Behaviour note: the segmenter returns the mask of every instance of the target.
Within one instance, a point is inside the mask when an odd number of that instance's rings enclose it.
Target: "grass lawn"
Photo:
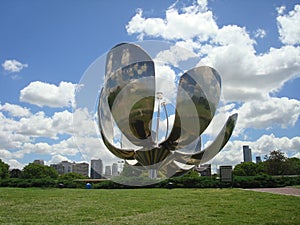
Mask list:
[[[46,189],[30,188],[26,189],[10,188],[0,188],[0,224],[97,224],[208,224],[281,224],[300,224],[300,197],[290,196],[233,189],[132,189],[125,190],[117,189],[112,190],[94,189],[89,190],[81,189]]]

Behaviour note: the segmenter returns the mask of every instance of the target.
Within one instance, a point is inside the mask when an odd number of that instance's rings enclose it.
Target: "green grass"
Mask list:
[[[300,224],[300,197],[255,192],[236,189],[126,189],[123,190],[119,189],[110,190],[96,189],[89,190],[81,189],[46,189],[30,188],[26,189],[10,188],[0,188],[0,224],[206,224]]]

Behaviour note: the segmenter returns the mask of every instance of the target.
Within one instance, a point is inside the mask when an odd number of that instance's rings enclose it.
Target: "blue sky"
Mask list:
[[[254,155],[264,155],[275,149],[280,149],[290,156],[300,157],[300,96],[299,92],[300,82],[300,1],[281,1],[277,0],[259,1],[215,0],[211,1],[142,1],[138,0],[126,1],[70,1],[15,1],[1,0],[0,5],[0,126],[0,158],[14,167],[20,168],[36,159],[44,159],[48,165],[62,160],[83,161],[92,158],[106,157],[97,148],[105,148],[94,139],[76,141],[86,146],[86,150],[78,149],[72,137],[72,105],[69,101],[74,101],[74,90],[90,64],[119,42],[134,42],[140,40],[166,40],[175,45],[187,48],[199,56],[199,63],[213,66],[224,78],[224,110],[228,113],[238,112],[240,116],[236,131],[228,144],[212,163],[219,165],[239,163],[242,159],[242,145],[247,144],[251,146]],[[79,116],[94,129],[92,122],[78,112]]]

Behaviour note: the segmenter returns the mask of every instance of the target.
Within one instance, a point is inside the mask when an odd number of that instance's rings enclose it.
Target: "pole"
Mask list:
[[[164,93],[161,92],[157,92],[158,107],[157,114],[156,128],[155,143],[156,147],[158,147],[159,143],[159,129],[160,113],[160,102],[162,98],[162,94]],[[156,179],[157,177],[157,171],[154,167],[153,169],[150,169],[149,173],[149,177],[152,179]]]
[[[160,92],[157,92],[158,106],[157,118],[156,125],[156,138],[155,143],[156,141],[156,145],[158,148],[158,142],[159,142],[158,138],[159,128],[160,112],[160,101],[162,98],[162,94],[164,93]]]
[[[161,104],[163,105],[164,109],[167,122],[167,126],[166,131],[165,140],[166,140],[168,136],[169,124],[168,114],[166,108],[166,103],[164,100]]]

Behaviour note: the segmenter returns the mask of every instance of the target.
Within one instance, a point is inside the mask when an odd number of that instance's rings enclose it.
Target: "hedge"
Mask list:
[[[93,183],[92,188],[110,189],[131,188],[139,188],[143,187],[154,188],[221,188],[225,187],[246,188],[261,188],[278,187],[300,185],[300,176],[278,176],[260,175],[258,176],[234,176],[232,183],[223,183],[215,177],[191,177],[185,176],[166,179],[157,183],[149,185],[149,181],[153,182],[149,178],[141,177],[136,177],[132,178],[128,177],[120,177],[115,180],[116,182],[109,180],[98,183]],[[57,179],[57,180],[48,178],[38,179],[10,178],[5,179],[0,179],[0,187],[49,187],[72,188],[85,188],[85,182],[81,182],[71,179]],[[129,184],[134,184],[138,182],[142,186],[124,185],[124,183]]]

